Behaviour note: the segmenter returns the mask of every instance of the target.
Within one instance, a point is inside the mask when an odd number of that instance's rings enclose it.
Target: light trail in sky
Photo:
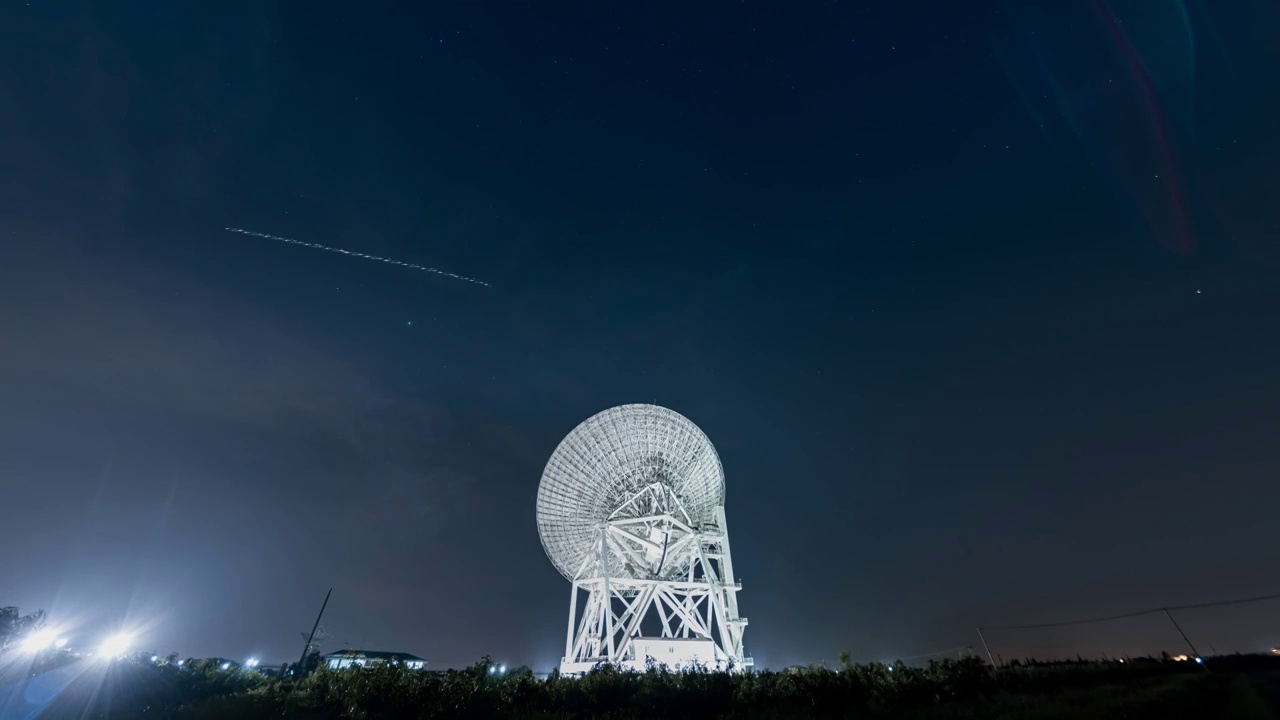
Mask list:
[[[438,269],[417,264],[340,248],[258,232],[238,228],[226,227],[225,231],[256,237],[268,239],[291,244],[390,264],[425,272],[432,273],[446,277],[479,285],[485,287],[490,287],[489,283],[473,278]]]

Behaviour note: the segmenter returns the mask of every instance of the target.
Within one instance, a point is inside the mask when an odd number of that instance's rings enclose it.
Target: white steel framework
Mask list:
[[[713,669],[742,670],[751,665],[741,642],[747,621],[738,615],[737,592],[742,588],[734,577],[725,517],[723,471],[712,444],[694,424],[674,411],[650,405],[623,405],[592,416],[566,437],[549,461],[538,492],[538,526],[548,557],[572,583],[562,674],[578,674],[603,662],[642,670],[650,660],[677,668],[697,663]]]

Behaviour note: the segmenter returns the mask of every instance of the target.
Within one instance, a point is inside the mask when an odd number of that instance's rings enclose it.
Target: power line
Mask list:
[[[1243,604],[1271,600],[1280,599],[1280,594],[1271,594],[1273,595],[1260,596],[1235,600],[1221,601],[1175,606],[1169,606],[1164,609],[1171,610],[1193,609],[1228,605]]]
[[[1243,604],[1280,599],[1280,593],[1269,595],[1238,599],[1189,604],[1165,606],[1127,613],[1078,620],[1020,625],[998,626],[984,626],[980,629],[1015,630],[1060,627],[1109,621],[1165,612],[1173,610],[1183,610]]]
[[[1187,610],[1245,604],[1280,599],[1280,593],[1246,598],[1167,606],[1126,613],[1078,620],[1020,625],[977,627],[977,632],[984,649],[993,667],[998,667],[983,632],[990,629],[1011,630],[1018,630],[1061,627],[1111,621],[1160,613],[1164,613],[1187,644],[1198,663],[1202,662],[1198,651],[1172,614],[1171,610]]]
[[[1163,608],[1156,608],[1147,610],[1079,620],[1021,625],[999,626],[982,626],[984,630],[996,629],[1003,630],[1014,630],[1059,627],[1109,621],[1146,615],[1161,612]]]

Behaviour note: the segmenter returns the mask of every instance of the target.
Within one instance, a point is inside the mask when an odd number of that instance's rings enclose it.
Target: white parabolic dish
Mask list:
[[[544,469],[537,496],[537,524],[543,548],[557,569],[572,582],[598,544],[600,530],[607,520],[627,516],[628,508],[621,507],[638,491],[657,482],[666,485],[677,495],[694,528],[714,521],[715,509],[724,504],[725,489],[723,467],[712,443],[693,422],[673,410],[649,404],[627,404],[608,409],[585,420],[562,440]],[[620,564],[609,568],[609,575],[626,578],[634,569]],[[684,568],[673,565],[662,569],[663,576],[681,573]]]

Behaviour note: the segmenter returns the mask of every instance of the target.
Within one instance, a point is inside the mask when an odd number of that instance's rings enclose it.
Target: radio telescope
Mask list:
[[[572,584],[565,652],[561,665],[562,674],[580,674],[602,662],[642,670],[650,659],[676,669],[695,663],[723,670],[743,670],[753,663],[743,652],[742,635],[748,621],[738,615],[737,592],[742,588],[733,575],[724,509],[725,486],[722,466],[713,445],[698,427],[679,413],[650,404],[628,404],[605,410],[582,422],[560,443],[546,465],[537,494],[537,523],[542,545],[552,563]],[[580,591],[587,599],[580,612]]]

